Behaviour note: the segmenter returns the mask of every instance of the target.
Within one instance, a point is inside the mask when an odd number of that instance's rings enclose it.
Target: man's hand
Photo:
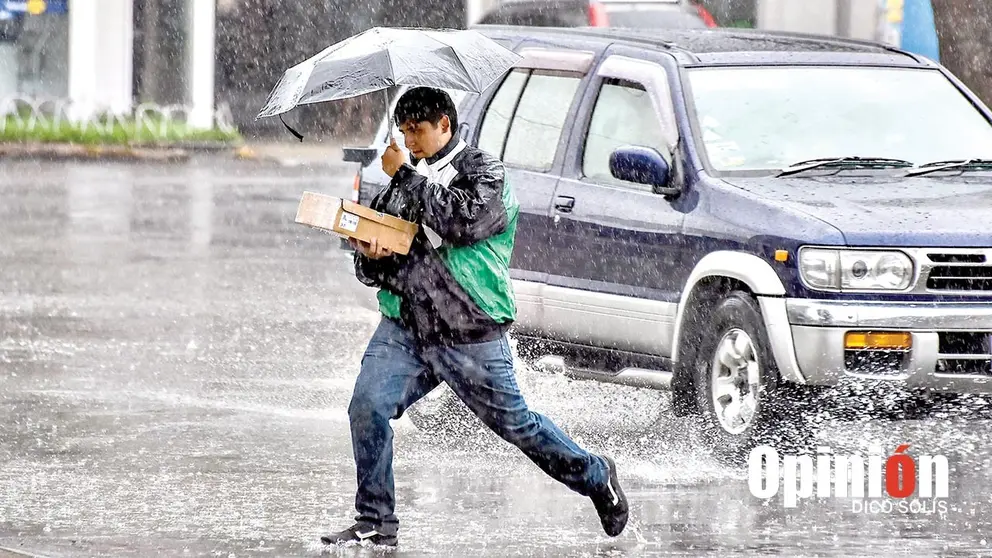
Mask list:
[[[395,138],[391,138],[390,144],[386,149],[381,158],[382,166],[384,172],[391,177],[394,176],[399,169],[405,162],[405,157],[402,151],[396,143]]]
[[[379,246],[377,238],[372,238],[370,242],[361,241],[353,238],[349,238],[349,243],[353,248],[361,253],[365,256],[371,259],[378,259],[390,256],[394,253],[389,249],[385,247]]]

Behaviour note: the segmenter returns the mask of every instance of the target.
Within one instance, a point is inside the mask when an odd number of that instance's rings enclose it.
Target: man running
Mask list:
[[[390,185],[372,200],[372,208],[422,225],[407,256],[393,254],[373,240],[368,243],[354,241],[356,274],[362,283],[379,288],[378,300],[382,318],[366,349],[349,409],[353,448],[357,470],[356,523],[347,529],[321,538],[325,544],[367,541],[377,545],[396,546],[399,521],[394,513],[393,434],[390,422],[443,381],[493,432],[517,447],[543,471],[577,493],[590,497],[608,536],[619,536],[628,521],[628,503],[620,485],[613,459],[592,454],[577,445],[548,418],[529,410],[517,386],[507,333],[516,311],[509,270],[520,204],[505,181],[504,167],[497,158],[464,142],[457,136],[458,122],[455,105],[443,90],[420,87],[408,90],[398,101],[394,114],[413,161],[409,163],[394,140],[382,155],[382,168],[391,178]]]

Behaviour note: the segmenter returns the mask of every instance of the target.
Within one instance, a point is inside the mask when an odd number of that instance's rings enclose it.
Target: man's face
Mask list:
[[[451,140],[450,119],[445,115],[436,125],[428,121],[415,122],[411,120],[403,123],[398,127],[404,136],[405,146],[415,158],[420,159],[431,157],[443,148]]]

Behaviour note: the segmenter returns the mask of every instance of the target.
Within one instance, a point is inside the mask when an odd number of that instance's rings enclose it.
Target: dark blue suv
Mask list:
[[[894,387],[924,401],[937,395],[992,392],[992,115],[972,92],[940,65],[918,56],[877,44],[822,37],[737,30],[637,31],[482,27],[478,29],[523,55],[522,63],[485,93],[458,95],[463,138],[502,158],[522,207],[513,265],[518,313],[515,334],[530,349],[521,352],[574,377],[671,390],[676,414],[699,414],[706,437],[718,454],[740,460],[755,445],[793,431],[801,439],[808,431],[803,406],[829,387]],[[346,151],[348,160],[364,162],[357,197],[365,203],[387,182],[377,162],[389,131],[384,125],[376,146]],[[427,411],[413,409],[414,420],[429,425]]]

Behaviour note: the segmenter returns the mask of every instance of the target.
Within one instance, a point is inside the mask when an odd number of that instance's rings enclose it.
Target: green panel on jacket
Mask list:
[[[401,316],[401,297],[398,295],[386,289],[380,289],[377,294],[380,311],[385,317],[398,320]]]
[[[510,189],[504,184],[503,202],[507,212],[507,227],[504,232],[473,245],[464,247],[446,248],[442,246],[439,250],[440,256],[457,281],[466,291],[479,307],[497,322],[501,323],[514,320],[516,312],[512,281],[510,275],[510,261],[513,250],[519,207]]]
[[[507,226],[504,232],[472,245],[450,248],[443,246],[437,250],[447,268],[459,284],[479,307],[495,321],[501,323],[514,320],[516,315],[515,300],[510,272],[510,263],[513,250],[519,210],[519,204],[507,180],[503,188],[503,204],[507,214]],[[400,317],[401,297],[385,289],[381,289],[378,294],[379,309],[384,316],[396,319]]]

